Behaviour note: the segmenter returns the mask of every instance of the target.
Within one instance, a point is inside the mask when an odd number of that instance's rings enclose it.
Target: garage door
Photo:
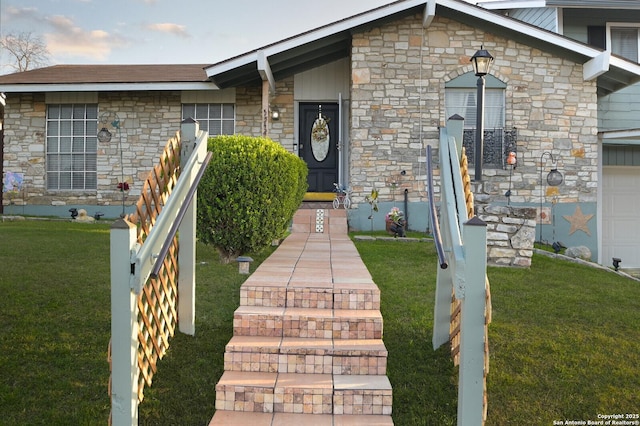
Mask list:
[[[603,179],[602,256],[602,264],[611,266],[611,258],[617,257],[622,259],[621,268],[640,268],[640,167],[630,167],[611,166],[603,168]]]

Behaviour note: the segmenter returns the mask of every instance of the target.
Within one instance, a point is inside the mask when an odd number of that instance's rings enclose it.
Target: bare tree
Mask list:
[[[36,35],[31,32],[16,33],[18,34],[11,33],[0,39],[0,47],[8,53],[11,59],[9,66],[16,71],[20,72],[42,67],[48,65],[49,61],[49,53],[43,40],[39,35]]]

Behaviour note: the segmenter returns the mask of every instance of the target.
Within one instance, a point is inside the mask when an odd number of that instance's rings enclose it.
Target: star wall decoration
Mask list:
[[[577,231],[580,230],[584,232],[589,236],[591,235],[588,225],[589,220],[595,215],[589,214],[585,215],[581,210],[580,206],[578,204],[572,216],[567,215],[563,215],[563,218],[569,222],[571,226],[569,233],[570,236]]]

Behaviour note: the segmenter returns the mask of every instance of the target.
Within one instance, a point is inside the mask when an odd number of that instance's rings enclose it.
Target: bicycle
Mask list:
[[[336,196],[333,201],[333,208],[337,210],[342,203],[345,209],[350,209],[351,201],[349,197],[350,190],[336,183],[334,183],[335,190]]]

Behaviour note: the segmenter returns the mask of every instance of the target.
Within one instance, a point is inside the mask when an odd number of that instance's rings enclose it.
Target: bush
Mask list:
[[[280,144],[266,138],[235,135],[210,138],[208,142],[208,150],[213,153],[212,158],[198,187],[198,217],[197,232],[200,240],[217,248],[223,262],[228,262],[241,254],[258,251],[284,235],[295,212],[299,208],[307,189],[307,167],[303,160],[285,150]]]

